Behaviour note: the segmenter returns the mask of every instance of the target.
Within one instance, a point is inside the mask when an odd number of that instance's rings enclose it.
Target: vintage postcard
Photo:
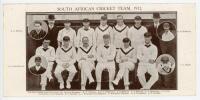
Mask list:
[[[3,8],[4,14],[3,18],[4,24],[4,45],[3,90],[4,96],[92,96],[96,95],[101,96],[164,96],[196,95],[196,9],[195,4],[186,4],[5,4]]]

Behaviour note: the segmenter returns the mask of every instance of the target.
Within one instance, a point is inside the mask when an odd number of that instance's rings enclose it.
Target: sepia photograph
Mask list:
[[[109,90],[113,91],[118,90],[177,90],[177,82],[178,78],[177,63],[177,11],[142,11],[140,12],[26,12],[26,61],[27,65],[26,70],[26,91],[47,91],[51,90],[58,91],[69,91],[94,90],[98,91],[103,90]],[[34,63],[30,68],[28,64],[31,61]],[[46,61],[47,64],[40,65],[41,63]],[[45,60],[41,61],[44,56]]]

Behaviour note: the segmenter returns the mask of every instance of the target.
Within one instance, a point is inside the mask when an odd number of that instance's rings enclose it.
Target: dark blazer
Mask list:
[[[42,74],[47,70],[45,68],[41,66],[39,70],[37,72],[36,67],[37,66],[32,66],[30,69],[31,73],[38,75]]]
[[[156,45],[158,49],[158,54],[160,54],[160,39],[158,37],[157,30],[158,29],[154,27],[154,24],[152,24],[148,26],[148,33],[149,31],[152,35],[152,43]]]
[[[47,33],[43,30],[41,30],[39,34],[35,31],[37,30],[33,30],[30,32],[30,36],[34,39],[39,40],[43,39],[46,35]]]
[[[57,48],[58,46],[57,42],[57,38],[59,30],[59,28],[55,26],[51,29],[48,27],[48,33],[46,37],[44,38],[50,40],[51,41],[50,44],[52,47]]]

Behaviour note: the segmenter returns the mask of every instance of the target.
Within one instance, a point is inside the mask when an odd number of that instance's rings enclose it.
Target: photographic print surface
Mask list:
[[[35,55],[41,55],[45,56],[48,62],[47,71],[46,73],[40,76],[36,76],[29,71],[28,66],[26,72],[26,86],[27,91],[40,90],[44,89],[45,90],[54,90],[58,91],[63,90],[111,90],[123,90],[125,89],[136,90],[145,88],[145,84],[152,84],[146,87],[146,89],[161,90],[177,90],[177,63],[176,65],[177,57],[177,35],[176,31],[177,25],[177,12],[173,11],[145,12],[141,11],[141,12],[83,12],[62,13],[52,12],[26,12],[26,27],[27,33],[26,38],[26,53],[27,57],[26,61],[28,62],[31,57]],[[103,53],[108,52],[101,49],[100,51],[101,45],[105,45],[103,37],[107,34],[110,36],[110,41],[109,45],[113,45],[115,50],[109,50],[115,54],[111,65],[107,65],[108,61],[103,62],[99,60],[99,51]],[[62,55],[58,55],[59,50],[63,51],[63,38],[66,36],[70,37],[70,45],[72,49],[63,53],[64,54],[70,53],[62,61],[69,64],[71,60],[67,60],[74,53],[70,50],[75,49],[75,56],[70,59],[76,60],[68,67],[73,67],[73,71],[59,64],[59,58]],[[174,66],[173,70],[168,74],[163,74],[158,72],[158,64],[155,64],[156,59],[163,54],[169,54],[174,60],[173,65],[169,64],[164,71],[171,70],[170,66]],[[89,59],[80,60],[79,55],[83,57],[90,54],[90,53],[95,51],[93,60]],[[145,38],[151,38],[150,40],[149,47],[141,48],[139,47],[147,45]],[[88,47],[84,49],[84,36],[88,42]],[[126,41],[124,41],[127,37],[130,42],[130,47],[126,47]],[[59,72],[61,76],[56,76],[59,67],[63,67]],[[140,57],[140,50],[143,58],[144,57],[148,58],[147,61],[141,61],[145,59]],[[118,61],[125,58],[132,59],[122,62]],[[168,64],[169,60],[166,57],[164,60],[168,60],[161,63]],[[145,37],[145,33],[150,33],[150,37]],[[154,60],[152,64],[148,61],[150,59]],[[97,69],[99,63],[104,64]],[[67,84],[71,84],[70,88],[67,88]],[[46,44],[48,49],[43,49]],[[144,77],[145,81],[143,84],[142,77]],[[69,76],[70,73],[73,73],[72,77]],[[47,44],[43,41],[49,41]],[[154,47],[156,49],[149,49]],[[67,81],[71,78],[70,82]]]
[[[29,4],[18,4],[14,5],[10,4],[4,6],[4,37],[4,95],[7,96],[148,96],[166,96],[195,95],[196,91],[196,30],[196,21],[195,4]]]

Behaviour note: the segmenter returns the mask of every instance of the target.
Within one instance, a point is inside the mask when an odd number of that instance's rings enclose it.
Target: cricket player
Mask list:
[[[170,27],[169,23],[165,22],[164,24],[163,22],[163,27],[164,31],[162,35],[162,40],[165,41],[170,41],[174,39],[175,38],[174,34],[170,31]]]
[[[118,72],[116,77],[114,81],[113,82],[112,80],[113,84],[118,85],[119,80],[123,78],[124,80],[125,90],[128,90],[129,88],[129,71],[134,70],[135,64],[137,62],[137,58],[136,51],[133,47],[130,46],[130,39],[128,38],[124,38],[123,40],[124,46],[121,48],[120,49],[117,53],[116,60],[118,64],[119,62],[119,72]]]
[[[158,72],[156,68],[155,59],[156,61],[158,50],[157,52],[157,48],[153,43],[152,45],[151,40],[152,38],[151,33],[147,32],[144,35],[145,39],[145,43],[144,44],[139,46],[137,50],[137,57],[139,60],[138,69],[137,71],[137,75],[139,79],[139,81],[142,86],[141,90],[142,89],[150,89],[154,83],[158,80],[159,76],[158,77]],[[148,82],[147,82],[145,77],[145,73],[149,73],[151,76]]]
[[[128,32],[128,36],[131,40],[131,44],[132,42],[131,46],[137,49],[138,46],[143,44],[144,42],[144,35],[147,31],[147,28],[146,27],[141,25],[142,21],[142,18],[140,16],[136,16],[134,20],[135,24],[130,28]]]
[[[94,61],[96,60],[96,54],[95,47],[89,45],[89,41],[88,37],[83,37],[82,40],[83,43],[81,44],[84,44],[80,47],[78,49],[77,57],[78,65],[81,71],[81,90],[85,90],[85,86],[86,86],[87,79],[89,79],[89,84],[94,82],[94,80],[91,73],[93,69],[94,70],[95,69],[95,65]]]
[[[114,27],[113,29],[113,33],[114,37],[113,35],[113,41],[116,48],[118,49],[122,47],[123,47],[123,43],[122,42],[123,38],[128,37],[128,33],[129,27],[124,24],[123,16],[122,15],[118,15],[117,18],[117,23]]]
[[[35,21],[34,24],[34,30],[31,31],[30,34],[31,37],[36,40],[40,40],[44,38],[47,34],[46,31],[45,32],[42,28],[42,23],[39,21]]]
[[[107,16],[103,15],[105,16],[101,16],[100,24],[95,30],[96,38],[96,42],[97,46],[103,44],[103,35],[108,34],[110,35],[111,39],[110,43],[113,44],[113,34],[112,30],[113,32],[112,27],[107,24]]]
[[[71,40],[70,45],[74,47],[75,47],[76,41],[76,34],[75,30],[71,28],[71,24],[70,20],[66,19],[68,20],[65,20],[64,24],[64,28],[63,29],[59,31],[57,39],[58,43],[58,46],[62,46],[62,40],[64,36],[66,36],[70,37],[70,42]]]
[[[104,43],[105,44],[103,44],[99,46],[98,45],[97,52],[97,58],[98,64],[97,62],[96,71],[95,69],[96,73],[97,85],[96,90],[101,90],[101,81],[102,71],[105,69],[107,69],[109,73],[109,88],[110,90],[114,90],[114,88],[112,82],[114,80],[115,72],[115,64],[114,60],[116,52],[116,49],[114,45],[110,44],[110,35],[106,34],[103,37]]]
[[[46,90],[47,80],[48,78],[50,82],[51,79],[53,79],[52,75],[52,71],[51,73],[55,59],[55,49],[51,46],[49,46],[50,42],[50,40],[44,40],[42,45],[36,49],[36,55],[40,55],[45,57],[48,63],[48,65],[46,69],[47,69],[45,73],[41,75],[41,82],[42,90]]]
[[[57,66],[54,73],[55,73],[55,75],[58,80],[58,81],[60,84],[59,88],[62,89],[64,88],[64,81],[62,77],[61,72],[65,70],[69,71],[69,75],[67,80],[66,81],[66,88],[69,89],[71,88],[71,83],[77,71],[74,65],[74,64],[76,61],[76,51],[74,47],[70,45],[70,37],[68,36],[64,36],[63,39],[62,44],[63,42],[62,46],[57,48],[56,53],[56,58]]]
[[[96,46],[96,36],[93,28],[90,27],[90,23],[89,19],[85,18],[87,19],[83,19],[83,23],[82,21],[83,26],[83,28],[82,26],[79,30],[78,28],[77,39],[76,38],[77,43],[76,41],[77,45],[76,43],[77,47],[78,47],[82,46],[82,42],[83,44],[82,39],[84,37],[88,37],[89,39],[89,45],[94,46]]]

